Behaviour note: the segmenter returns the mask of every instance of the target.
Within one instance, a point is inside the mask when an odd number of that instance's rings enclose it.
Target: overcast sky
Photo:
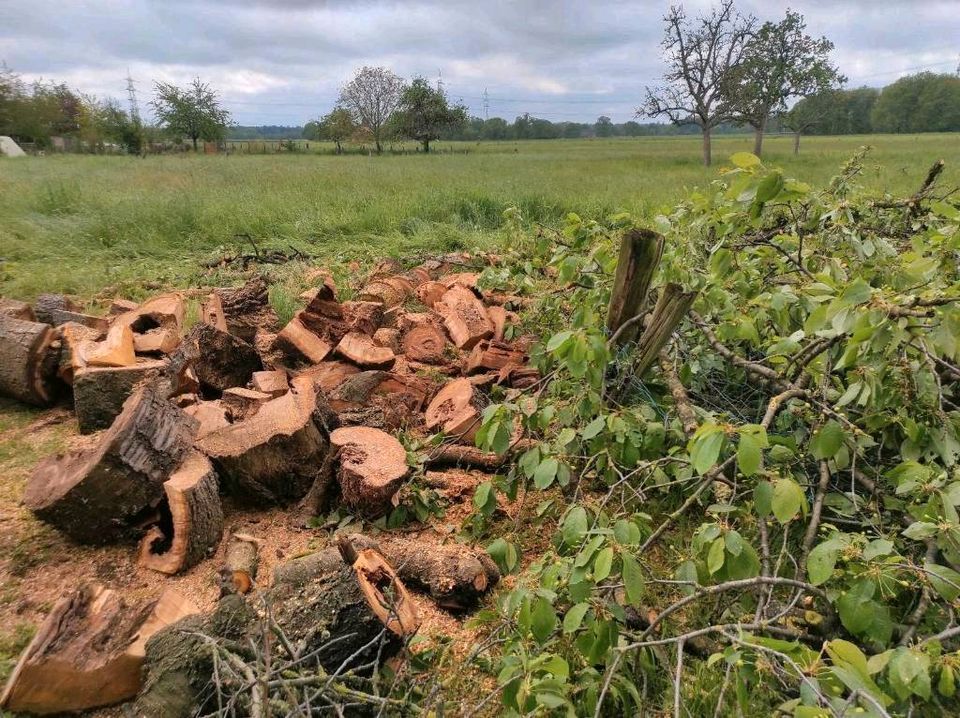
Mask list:
[[[124,98],[127,70],[135,78],[143,113],[155,80],[184,83],[196,75],[214,85],[238,124],[300,124],[331,109],[339,87],[359,65],[386,65],[405,78],[421,74],[435,82],[440,74],[450,96],[467,104],[474,115],[484,116],[483,90],[489,92],[489,116],[512,118],[526,111],[551,120],[591,121],[603,113],[620,123],[631,118],[646,85],[655,83],[662,71],[659,43],[669,2],[605,0],[410,0],[406,2],[323,0],[0,0],[0,60],[28,79],[53,79],[94,95]],[[805,14],[811,34],[826,35],[836,44],[835,60],[852,85],[881,86],[916,70],[954,72],[960,62],[960,0],[799,0],[795,2],[740,0],[739,8],[765,19],[778,19],[789,5]],[[682,3],[691,14],[711,4],[699,0]]]

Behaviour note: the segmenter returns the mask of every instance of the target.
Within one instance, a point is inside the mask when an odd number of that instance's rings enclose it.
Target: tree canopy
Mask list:
[[[155,96],[151,104],[160,125],[166,132],[175,137],[191,139],[195,151],[201,138],[206,141],[218,141],[223,139],[230,121],[230,114],[221,105],[216,92],[207,84],[196,77],[187,88],[181,88],[173,84],[161,82],[155,83]]]
[[[387,68],[365,66],[356,71],[352,79],[340,89],[339,104],[351,112],[356,123],[366,128],[371,133],[377,152],[381,153],[385,127],[398,107],[406,85],[402,79]]]
[[[467,109],[463,104],[450,105],[443,90],[432,88],[425,78],[415,78],[411,84],[404,89],[397,107],[395,119],[395,126],[399,134],[420,142],[425,153],[430,151],[430,142],[440,138],[445,132],[453,132],[465,125],[467,118]]]

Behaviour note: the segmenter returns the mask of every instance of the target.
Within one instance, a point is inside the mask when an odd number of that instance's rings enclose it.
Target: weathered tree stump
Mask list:
[[[368,517],[378,517],[390,510],[392,497],[402,485],[409,472],[405,449],[397,439],[383,431],[369,427],[340,427],[330,434],[330,443],[338,452],[340,464],[337,476],[341,489],[341,497],[344,504]]]
[[[143,360],[131,366],[123,367],[87,367],[76,372],[73,378],[73,396],[74,408],[78,421],[80,433],[87,434],[108,428],[122,411],[124,403],[133,392],[136,386],[142,383],[149,383],[162,377],[166,370],[167,363],[161,360]]]
[[[201,453],[193,450],[163,485],[165,499],[160,505],[161,524],[150,528],[140,543],[139,564],[147,568],[168,574],[176,574],[199,563],[219,544],[223,529],[223,515],[219,493],[218,479],[209,460]]]
[[[495,329],[494,325],[487,314],[485,306],[474,294],[471,290],[459,284],[454,284],[443,296],[440,302],[434,305],[434,309],[442,318],[453,343],[460,349],[472,349],[478,342],[492,337]]]
[[[163,485],[190,450],[197,423],[171,403],[154,387],[141,387],[127,399],[121,413],[95,446],[88,450],[48,458],[36,468],[28,481],[24,497],[24,504],[42,520],[53,525],[76,540],[85,543],[100,543],[122,538],[145,512],[156,506],[164,495]]]
[[[0,707],[16,713],[48,714],[81,711],[114,704],[133,698],[140,690],[146,643],[158,631],[198,611],[189,601],[171,590],[165,591],[157,601],[128,606],[117,593],[97,584],[86,584],[57,603],[22,654],[0,698]]]
[[[54,373],[57,367],[49,361],[49,351],[56,337],[55,332],[46,324],[16,319],[0,314],[0,395],[11,397],[26,403],[43,406],[50,402],[54,393]]]

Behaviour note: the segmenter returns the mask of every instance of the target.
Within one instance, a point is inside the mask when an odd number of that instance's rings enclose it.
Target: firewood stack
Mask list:
[[[282,328],[268,302],[268,285],[259,277],[238,289],[216,289],[202,299],[198,323],[187,330],[185,295],[169,292],[138,305],[117,299],[106,317],[92,316],[67,297],[43,294],[35,306],[0,298],[0,394],[41,407],[71,394],[81,433],[95,433],[82,450],[43,460],[28,480],[24,502],[38,517],[82,544],[129,541],[140,565],[169,575],[188,570],[214,555],[224,535],[223,494],[246,506],[296,505],[297,522],[326,511],[335,501],[351,512],[373,520],[391,511],[411,473],[401,436],[445,435],[436,465],[462,463],[490,469],[503,460],[472,447],[488,392],[493,385],[525,389],[540,380],[528,363],[527,342],[511,340],[510,298],[486,294],[477,287],[478,274],[458,271],[450,261],[434,260],[406,272],[394,262],[381,263],[350,301],[340,301],[330,278],[305,295],[305,306]],[[380,616],[375,608],[385,580],[396,583],[391,595],[407,596],[402,580],[448,609],[467,609],[500,578],[486,554],[398,539],[380,544],[355,535],[338,553],[325,553],[279,573],[271,590],[280,601],[290,593],[301,603],[275,609],[292,626],[313,621],[304,611],[330,610],[322,594],[303,596],[315,575],[319,589],[362,595],[373,612],[326,616],[322,621],[364,637],[383,623],[399,638],[416,631],[415,606],[403,606],[403,616]],[[77,687],[75,699],[15,682],[31,678],[42,647],[33,646],[4,694],[4,708],[45,713],[98,705],[96,686],[87,680],[89,659],[70,658],[63,669]],[[227,601],[257,589],[255,539],[247,537],[227,553],[245,556],[244,565],[221,568]],[[118,643],[103,660],[121,660],[132,651],[142,661],[143,633],[135,642]],[[153,689],[167,678],[161,659],[154,667]],[[60,639],[56,622],[43,627],[52,646]],[[131,642],[147,613],[129,618]],[[104,703],[131,697],[129,687],[122,694],[103,693]],[[83,606],[98,587],[69,599]],[[118,600],[113,610],[126,616],[131,610]],[[366,621],[364,630],[340,623]]]

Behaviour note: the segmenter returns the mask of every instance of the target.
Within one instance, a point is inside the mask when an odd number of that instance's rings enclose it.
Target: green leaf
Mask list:
[[[839,548],[829,540],[813,548],[808,556],[807,567],[808,576],[811,584],[818,586],[824,583],[831,577],[839,555]]]
[[[584,602],[573,605],[566,613],[563,620],[563,630],[565,634],[570,634],[578,630],[586,614],[590,607],[589,603]]]
[[[619,519],[614,526],[614,536],[619,544],[631,546],[638,544],[640,540],[640,530],[634,522],[623,519]]]
[[[490,481],[486,481],[477,486],[473,498],[473,504],[476,509],[482,511],[486,508],[492,497],[493,488]]]
[[[540,643],[544,643],[552,633],[556,625],[557,618],[553,607],[548,600],[542,597],[537,597],[531,606],[530,617],[531,622],[530,627],[531,632],[536,640]]]
[[[730,160],[733,165],[742,169],[748,169],[761,165],[761,160],[755,155],[748,152],[738,152],[731,155]]]
[[[581,435],[584,440],[589,440],[597,436],[604,429],[606,421],[605,416],[598,416],[593,420],[582,430]]]
[[[499,538],[492,542],[487,548],[488,553],[503,573],[508,574],[515,568],[518,562],[516,547],[511,543]]]
[[[740,471],[746,476],[753,476],[759,469],[762,462],[762,450],[759,442],[756,436],[749,434],[741,434],[738,445],[737,456],[737,460]]]
[[[613,558],[613,547],[607,546],[598,553],[595,559],[593,569],[593,580],[598,583],[609,577],[611,571]]]
[[[815,459],[829,459],[835,456],[843,444],[844,433],[839,423],[834,420],[829,420],[814,436],[810,444],[810,449]]]
[[[763,519],[770,515],[772,509],[773,491],[773,486],[769,481],[764,481],[757,484],[754,490],[754,503],[758,516]]]
[[[938,525],[932,523],[917,521],[912,524],[902,531],[903,535],[909,538],[917,540],[923,540],[935,536],[939,531]]]
[[[546,351],[551,353],[555,351],[568,341],[574,332],[567,330],[569,331],[563,331],[556,334],[551,337],[546,346]]]
[[[580,541],[587,530],[588,524],[586,510],[581,506],[574,506],[567,514],[564,520],[562,528],[562,534],[563,540],[566,545],[571,546]]]
[[[736,530],[729,530],[724,537],[726,551],[734,557],[739,556],[743,548],[743,541],[741,536]]]
[[[628,601],[635,606],[639,606],[644,590],[644,581],[640,567],[634,557],[626,553],[622,553],[621,558],[623,566],[622,571],[622,576]]]
[[[556,458],[550,457],[545,459],[540,463],[535,472],[533,478],[534,485],[539,489],[543,490],[550,486],[553,482],[556,476],[559,463]]]
[[[707,567],[710,573],[714,574],[722,568],[725,557],[725,542],[723,538],[717,538],[711,544],[707,557]]]
[[[787,478],[777,479],[774,485],[771,506],[774,515],[780,523],[784,524],[792,520],[805,505],[806,499],[803,490],[795,480]]]
[[[714,424],[704,424],[698,430],[692,439],[690,445],[690,456],[695,470],[702,475],[712,468],[716,463],[725,441],[725,433],[722,427]]]
[[[929,562],[924,564],[931,584],[937,592],[945,601],[952,602],[960,595],[960,573],[948,567]]]
[[[765,203],[776,197],[782,189],[784,184],[782,175],[778,172],[772,172],[765,177],[758,186],[755,201],[761,203]]]

